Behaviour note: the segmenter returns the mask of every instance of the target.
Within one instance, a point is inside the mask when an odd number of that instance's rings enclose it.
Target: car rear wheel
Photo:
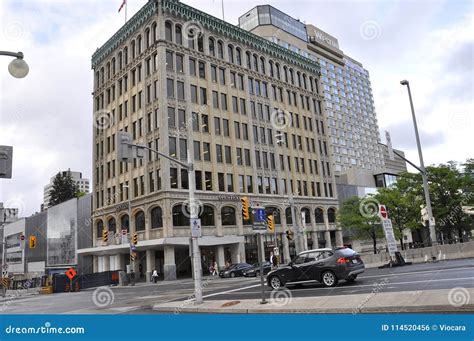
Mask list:
[[[321,278],[321,282],[324,286],[328,287],[332,287],[336,285],[337,285],[338,281],[336,275],[331,271],[326,271],[322,274]]]
[[[277,276],[272,276],[269,282],[272,289],[277,290],[281,288],[282,287],[282,283],[279,277]]]
[[[231,272],[230,277],[233,278],[235,277],[235,273],[233,272]]]

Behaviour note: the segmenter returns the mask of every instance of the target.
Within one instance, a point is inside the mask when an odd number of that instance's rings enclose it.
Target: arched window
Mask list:
[[[197,41],[198,51],[203,52],[204,52],[204,35],[200,32],[198,32],[197,37]]]
[[[268,218],[269,215],[273,215],[275,224],[281,224],[281,220],[280,211],[277,207],[273,207],[269,206],[270,207],[265,207],[265,214]]]
[[[250,70],[252,69],[251,54],[248,50],[246,53],[247,68]]]
[[[238,65],[242,65],[242,59],[241,61],[242,55],[241,57],[241,52],[240,48],[236,48],[236,62]]]
[[[228,60],[230,63],[234,63],[234,49],[233,45],[230,45],[229,43],[228,48]]]
[[[116,61],[115,57],[113,58],[112,59],[112,75],[115,75],[116,71]]]
[[[334,208],[329,208],[327,211],[328,218],[328,222],[331,223],[335,223],[336,219],[336,213]]]
[[[275,64],[276,78],[280,80],[280,65],[277,63]]]
[[[172,36],[172,23],[170,21],[166,21],[165,24],[165,38],[166,40],[171,42],[173,41]]]
[[[96,224],[97,232],[97,238],[101,238],[102,236],[102,232],[104,227],[103,222],[102,220],[98,220]]]
[[[204,205],[203,209],[199,217],[201,220],[202,227],[203,226],[213,226],[215,225],[214,212],[213,208],[211,206],[205,205]]]
[[[151,210],[151,227],[152,229],[156,228],[160,228],[163,227],[162,210],[161,207],[156,207]]]
[[[224,59],[223,45],[222,41],[219,40],[217,43],[217,48],[218,58],[223,59]]]
[[[297,77],[298,87],[302,87],[301,75],[299,71],[297,71]]]
[[[260,57],[260,69],[262,74],[266,74],[265,61],[264,57]]]
[[[195,33],[193,29],[188,29],[188,31],[184,33],[187,35],[188,44],[188,47],[192,49],[195,49]]]
[[[314,92],[313,79],[310,75],[309,80],[310,88],[311,92]]]
[[[292,216],[291,207],[287,207],[289,208],[286,208],[285,212],[286,218],[286,222],[287,224],[291,224],[293,223]]]
[[[157,39],[157,23],[155,22],[153,22],[152,27],[152,42],[154,43]]]
[[[221,209],[222,224],[223,226],[236,225],[236,211],[233,207],[227,206],[226,206]]]
[[[259,70],[258,61],[258,57],[255,53],[253,56],[253,71],[254,69],[257,73]]]
[[[96,87],[99,87],[100,85],[100,74],[98,70],[95,74],[95,83]]]
[[[136,55],[136,45],[135,40],[132,40],[131,43],[131,47],[130,45],[131,50],[131,54],[132,60],[135,59]]]
[[[209,51],[210,55],[214,56],[215,58],[215,42],[214,38],[210,37],[209,40],[208,45],[209,43]]]
[[[129,218],[127,214],[126,214],[121,217],[121,229],[125,229],[125,230],[129,231]]]
[[[122,53],[123,52],[119,52],[118,55],[118,62],[119,70],[121,70],[123,66]]]
[[[304,212],[305,218],[305,222],[307,225],[311,223],[311,216],[310,211],[308,208],[304,208],[301,210],[302,216]]]
[[[125,67],[128,63],[128,47],[125,47],[124,50],[123,54],[124,56],[124,65]]]
[[[288,70],[286,66],[283,66],[284,74],[284,78],[285,82],[289,83],[288,82]]]
[[[116,222],[115,217],[114,219],[113,217],[108,220],[108,228],[109,232],[114,233],[116,232]]]
[[[104,83],[104,72],[105,74],[104,69],[104,68],[103,66],[100,70],[100,84],[103,85]]]
[[[176,44],[182,45],[182,30],[181,26],[177,25],[176,24],[175,31]]]
[[[106,76],[109,81],[111,75],[110,72],[111,70],[110,63],[109,61],[106,65]]]
[[[135,227],[136,231],[144,231],[145,229],[145,216],[143,211],[139,211],[135,216]]]
[[[290,68],[289,70],[290,76],[290,80],[292,85],[294,85],[294,74],[293,69]]]
[[[140,55],[142,51],[142,37],[140,34],[137,38],[137,55]]]
[[[184,205],[179,204],[174,206],[172,210],[173,218],[173,226],[190,226],[189,215],[183,206]],[[186,216],[184,213],[186,212]]]
[[[270,76],[273,77],[274,77],[274,69],[273,62],[271,59],[269,62],[269,68]]]
[[[149,48],[150,46],[150,30],[148,27],[145,32],[145,38],[146,44],[146,48]]]
[[[307,89],[307,87],[306,74],[304,74],[302,75],[303,83],[303,87],[306,91]]]
[[[315,220],[316,224],[324,224],[324,213],[322,209],[320,208],[316,208],[315,211]]]

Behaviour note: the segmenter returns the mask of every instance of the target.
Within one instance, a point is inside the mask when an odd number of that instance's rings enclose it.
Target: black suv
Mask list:
[[[333,249],[325,248],[305,251],[296,256],[289,264],[269,272],[267,276],[267,283],[273,289],[277,289],[288,284],[312,280],[320,282],[327,287],[336,286],[339,280],[354,281],[359,273],[364,272],[365,266],[359,255],[353,250],[349,248],[339,248]]]

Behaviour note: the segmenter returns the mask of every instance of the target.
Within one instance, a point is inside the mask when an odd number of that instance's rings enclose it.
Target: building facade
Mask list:
[[[280,246],[283,261],[288,261],[297,246],[284,235],[294,225],[303,229],[302,213],[306,215],[304,233],[298,233],[303,248],[310,247],[342,245],[342,232],[336,228],[335,219],[337,204],[335,181],[330,154],[319,65],[311,60],[260,37],[177,1],[150,1],[92,56],[94,75],[94,126],[93,248],[78,250],[82,254],[94,255],[94,271],[124,269],[129,262],[130,248],[126,236],[138,232],[136,271],[145,276],[156,268],[167,279],[191,275],[189,252],[190,227],[186,204],[189,196],[187,172],[174,163],[149,153],[146,159],[127,164],[116,161],[116,135],[118,131],[130,131],[135,141],[185,162],[188,151],[193,157],[196,176],[196,197],[199,202],[203,236],[199,240],[204,270],[214,259],[220,268],[227,262],[254,262],[257,258],[255,234],[250,225],[242,220],[240,198],[245,195],[265,206],[267,212],[275,214],[276,234],[264,235],[267,258],[274,246]],[[101,239],[104,228],[110,236],[106,242]],[[295,217],[291,215],[290,201],[294,203]],[[127,213],[130,202],[131,220]]]
[[[87,194],[90,190],[90,184],[88,179],[83,178],[81,172],[72,171],[68,170],[69,171],[62,171],[58,173],[64,176],[68,173],[70,174],[72,179],[78,187],[79,191]],[[51,199],[50,192],[53,187],[53,182],[56,175],[51,178],[49,183],[44,186],[44,197],[43,201],[42,210],[50,207],[50,197]]]
[[[77,249],[92,246],[91,235],[91,218],[92,194],[79,198],[75,198],[54,206],[42,212],[34,214],[29,217],[19,219],[5,225],[4,230],[5,256],[9,276],[13,276],[17,279],[28,279],[41,277],[46,274],[63,273],[72,266],[81,274],[92,273],[92,256],[77,255]],[[35,239],[34,245],[30,245],[30,237]]]
[[[247,30],[319,63],[321,67],[321,81],[328,120],[328,134],[331,144],[331,151],[336,177],[352,168],[364,169],[369,173],[384,166],[384,160],[377,121],[369,74],[362,64],[346,55],[340,48],[337,39],[311,24],[305,24],[269,5],[262,5],[254,8],[239,18],[239,26]]]

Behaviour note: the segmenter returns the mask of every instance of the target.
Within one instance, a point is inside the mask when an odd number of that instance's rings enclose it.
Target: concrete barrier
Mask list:
[[[474,258],[474,241],[473,241],[463,243],[449,244],[421,248],[411,249],[400,251],[405,260],[411,262],[416,263],[432,261],[432,257],[436,257],[436,260],[445,260],[469,258]],[[389,263],[390,257],[388,252],[382,252],[377,254],[365,253],[361,253],[361,256],[367,268],[376,267]]]

